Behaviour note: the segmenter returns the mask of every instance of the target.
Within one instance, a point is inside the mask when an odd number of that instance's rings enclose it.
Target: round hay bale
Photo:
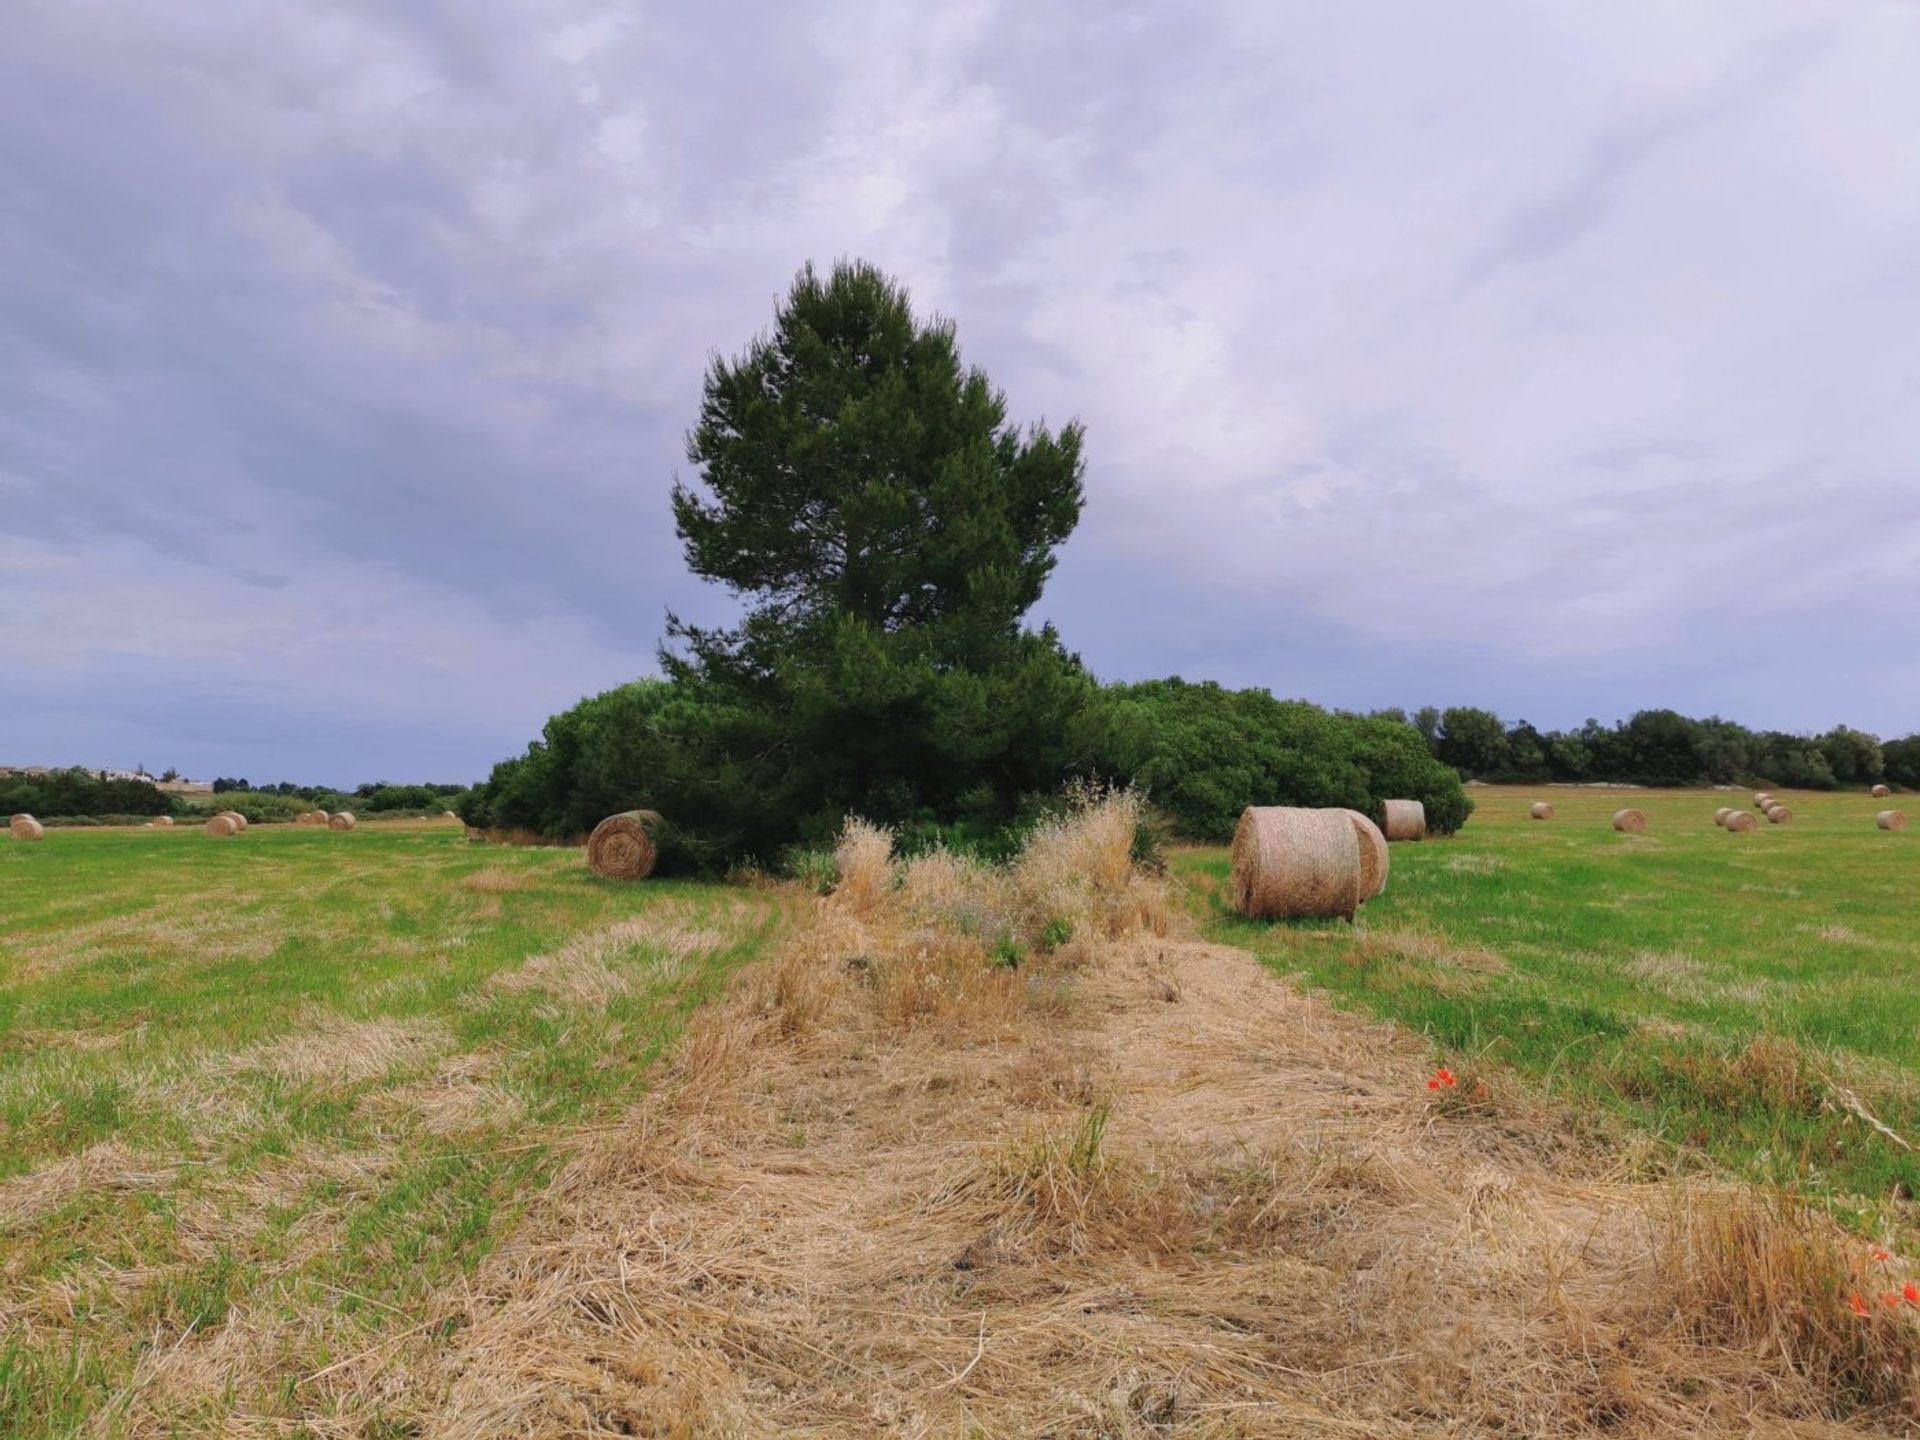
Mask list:
[[[327,822],[329,829],[337,831],[349,831],[355,828],[355,816],[350,812],[343,811],[331,815]]]
[[[173,827],[176,823],[174,818],[170,815],[163,815],[155,818],[154,823],[157,827],[166,828]]]
[[[1554,816],[1554,807],[1549,802],[1537,801],[1530,806],[1530,818],[1537,821],[1551,820]]]
[[[236,832],[243,832],[248,828],[248,821],[238,811],[219,812],[234,822]]]
[[[1619,832],[1639,834],[1645,831],[1648,823],[1647,817],[1643,811],[1632,808],[1626,808],[1615,812],[1612,818],[1612,828]]]
[[[459,818],[455,812],[449,810],[443,812],[442,817],[445,820],[458,822]]]
[[[325,825],[330,823],[331,817],[330,813],[322,809],[316,809],[313,813],[314,823]]]
[[[1754,830],[1757,826],[1757,820],[1750,812],[1743,810],[1732,810],[1723,823],[1723,828],[1731,832],[1744,832]]]
[[[38,841],[44,838],[45,827],[30,814],[21,813],[13,816],[9,823],[9,832],[13,840],[28,842]]]
[[[211,838],[228,838],[238,834],[238,828],[235,824],[233,816],[224,813],[215,815],[206,823],[205,831]]]
[[[1733,813],[1732,807],[1719,807],[1714,814],[1714,821],[1717,826],[1723,826],[1728,816]]]
[[[1239,820],[1232,847],[1231,893],[1234,905],[1242,914],[1261,919],[1317,917],[1350,919],[1364,899],[1365,843],[1347,811],[1280,807],[1247,807]]]
[[[1763,810],[1774,800],[1774,796],[1769,792],[1756,792],[1752,801],[1754,808]]]
[[[1876,820],[1877,827],[1884,831],[1903,831],[1907,826],[1907,820],[1903,812],[1897,809],[1888,809],[1877,813]]]
[[[1383,892],[1386,886],[1390,865],[1390,859],[1388,843],[1379,828],[1362,812],[1348,810],[1355,832],[1360,844],[1361,872],[1360,898],[1363,902]]]
[[[1883,783],[1873,785],[1869,794],[1874,798],[1888,798],[1891,794],[1890,788]]]
[[[1783,804],[1777,803],[1766,810],[1766,817],[1770,823],[1778,825],[1787,825],[1792,823],[1794,817],[1792,811]]]
[[[1426,833],[1426,819],[1422,802],[1402,799],[1391,799],[1383,802],[1384,833],[1387,840],[1393,842],[1423,840]]]
[[[664,823],[659,813],[648,810],[636,810],[613,815],[601,821],[590,834],[587,847],[587,862],[591,872],[604,878],[641,879],[651,874],[658,860],[658,837]]]

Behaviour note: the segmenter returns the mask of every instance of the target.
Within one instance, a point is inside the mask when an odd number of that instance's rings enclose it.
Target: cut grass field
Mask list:
[[[1751,798],[1724,792],[1479,787],[1473,821],[1454,839],[1393,846],[1390,885],[1350,929],[1340,922],[1270,926],[1238,918],[1224,907],[1227,856],[1220,850],[1181,851],[1175,867],[1192,882],[1211,937],[1255,951],[1267,965],[1354,1008],[1400,1022],[1430,1038],[1436,1060],[1479,1081],[1542,1087],[1584,1115],[1621,1119],[1740,1174],[1817,1193],[1861,1229],[1910,1223],[1920,1174],[1920,1069],[1920,852],[1913,835],[1877,831],[1873,815],[1888,804],[1863,794],[1782,793],[1795,822],[1734,835],[1713,824],[1715,808]],[[1647,812],[1645,834],[1615,833],[1609,816],[1626,804]],[[1530,801],[1552,802],[1552,821],[1529,820]]]
[[[1222,851],[1177,852],[1189,912],[1218,944],[1195,943],[1162,880],[1129,872],[1133,802],[1111,796],[995,872],[940,856],[899,863],[879,831],[850,829],[835,895],[588,876],[578,851],[468,846],[452,824],[367,825],[350,834],[261,825],[225,842],[191,831],[71,831],[0,850],[0,1435],[504,1436],[574,1434],[1202,1436],[1891,1433],[1920,1399],[1920,1310],[1899,1302],[1912,1266],[1725,1172],[1811,1189],[1880,1243],[1910,1239],[1912,1155],[1887,1134],[1920,1130],[1914,841],[1874,830],[1867,797],[1791,796],[1797,825],[1732,836],[1711,825],[1721,795],[1632,792],[1652,821],[1644,836],[1607,827],[1622,792],[1479,790],[1475,821],[1455,839],[1394,847],[1391,883],[1358,924],[1251,925],[1221,909]],[[1435,1062],[1462,1081],[1428,1094]],[[1559,817],[1525,818],[1543,792]]]
[[[85,1421],[108,1435],[162,1412],[186,1429],[219,1429],[222,1415],[323,1417],[327,1366],[440,1319],[419,1306],[481,1261],[579,1133],[621,1112],[686,1014],[772,934],[778,900],[764,893],[664,881],[637,887],[594,880],[575,851],[468,846],[456,824],[366,825],[351,833],[263,826],[219,842],[195,829],[56,832],[39,844],[0,847],[0,1435],[63,1434]],[[240,1393],[202,1392],[190,1338],[214,1330],[229,1349],[220,1370],[247,1376]]]

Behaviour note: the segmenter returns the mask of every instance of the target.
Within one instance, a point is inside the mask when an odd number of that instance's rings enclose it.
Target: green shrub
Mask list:
[[[814,846],[790,846],[784,853],[781,871],[787,878],[797,881],[817,895],[825,895],[832,890],[838,879],[838,869],[834,850],[830,847]]]
[[[1304,702],[1278,700],[1263,689],[1232,691],[1211,682],[1192,684],[1176,679],[1108,687],[1098,712],[1089,718],[1086,744],[1098,773],[1142,788],[1182,835],[1218,844],[1230,839],[1241,811],[1250,804],[1353,808],[1378,818],[1384,799],[1417,798],[1426,806],[1430,830],[1443,834],[1457,830],[1472,809],[1457,774],[1432,756],[1419,732],[1407,723],[1384,718],[1336,715]]]

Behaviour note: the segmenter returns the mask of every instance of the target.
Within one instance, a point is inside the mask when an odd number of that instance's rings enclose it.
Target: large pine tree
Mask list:
[[[746,605],[741,623],[728,629],[698,629],[671,616],[663,661],[672,676],[761,721],[752,740],[768,800],[813,829],[851,808],[879,819],[985,817],[1004,812],[1023,791],[1052,787],[1071,763],[1066,734],[1091,684],[1051,631],[1023,628],[1082,509],[1081,429],[1011,426],[1004,396],[960,358],[951,322],[917,319],[904,289],[867,264],[839,263],[826,278],[803,269],[767,333],[736,358],[714,360],[687,453],[699,480],[674,486],[673,512],[691,569],[730,588]]]

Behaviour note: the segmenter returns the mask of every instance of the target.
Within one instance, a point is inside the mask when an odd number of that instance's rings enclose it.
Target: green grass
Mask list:
[[[481,1260],[564,1156],[566,1136],[619,1115],[686,1014],[770,938],[779,903],[767,894],[666,880],[623,885],[591,878],[576,851],[469,846],[454,824],[366,825],[349,834],[263,825],[221,842],[194,830],[58,830],[36,845],[0,844],[0,1434],[30,1436],[125,1429],[141,1367],[186,1340],[240,1324],[267,1337],[242,1391],[168,1409],[165,1384],[145,1389],[137,1404],[205,1429],[236,1413],[296,1428],[314,1401],[297,1387],[327,1365],[433,1321],[433,1298]]]
[[[1349,1006],[1401,1022],[1431,1037],[1438,1060],[1490,1080],[1516,1075],[1570,1103],[1579,1114],[1629,1122],[1737,1172],[1821,1194],[1857,1224],[1912,1217],[1920,1157],[1875,1131],[1845,1104],[1850,1090],[1895,1131],[1920,1144],[1920,835],[1878,832],[1872,815],[1887,804],[1861,795],[1786,795],[1796,823],[1733,835],[1712,824],[1716,807],[1751,797],[1715,793],[1486,788],[1470,825],[1452,840],[1394,845],[1388,892],[1365,908],[1351,932],[1342,922],[1262,925],[1231,914],[1221,901],[1229,862],[1223,850],[1182,851],[1175,863],[1194,882],[1210,933]],[[1608,817],[1627,804],[1645,810],[1652,823],[1642,836],[1614,833]],[[1527,804],[1550,799],[1556,819],[1530,822]]]

